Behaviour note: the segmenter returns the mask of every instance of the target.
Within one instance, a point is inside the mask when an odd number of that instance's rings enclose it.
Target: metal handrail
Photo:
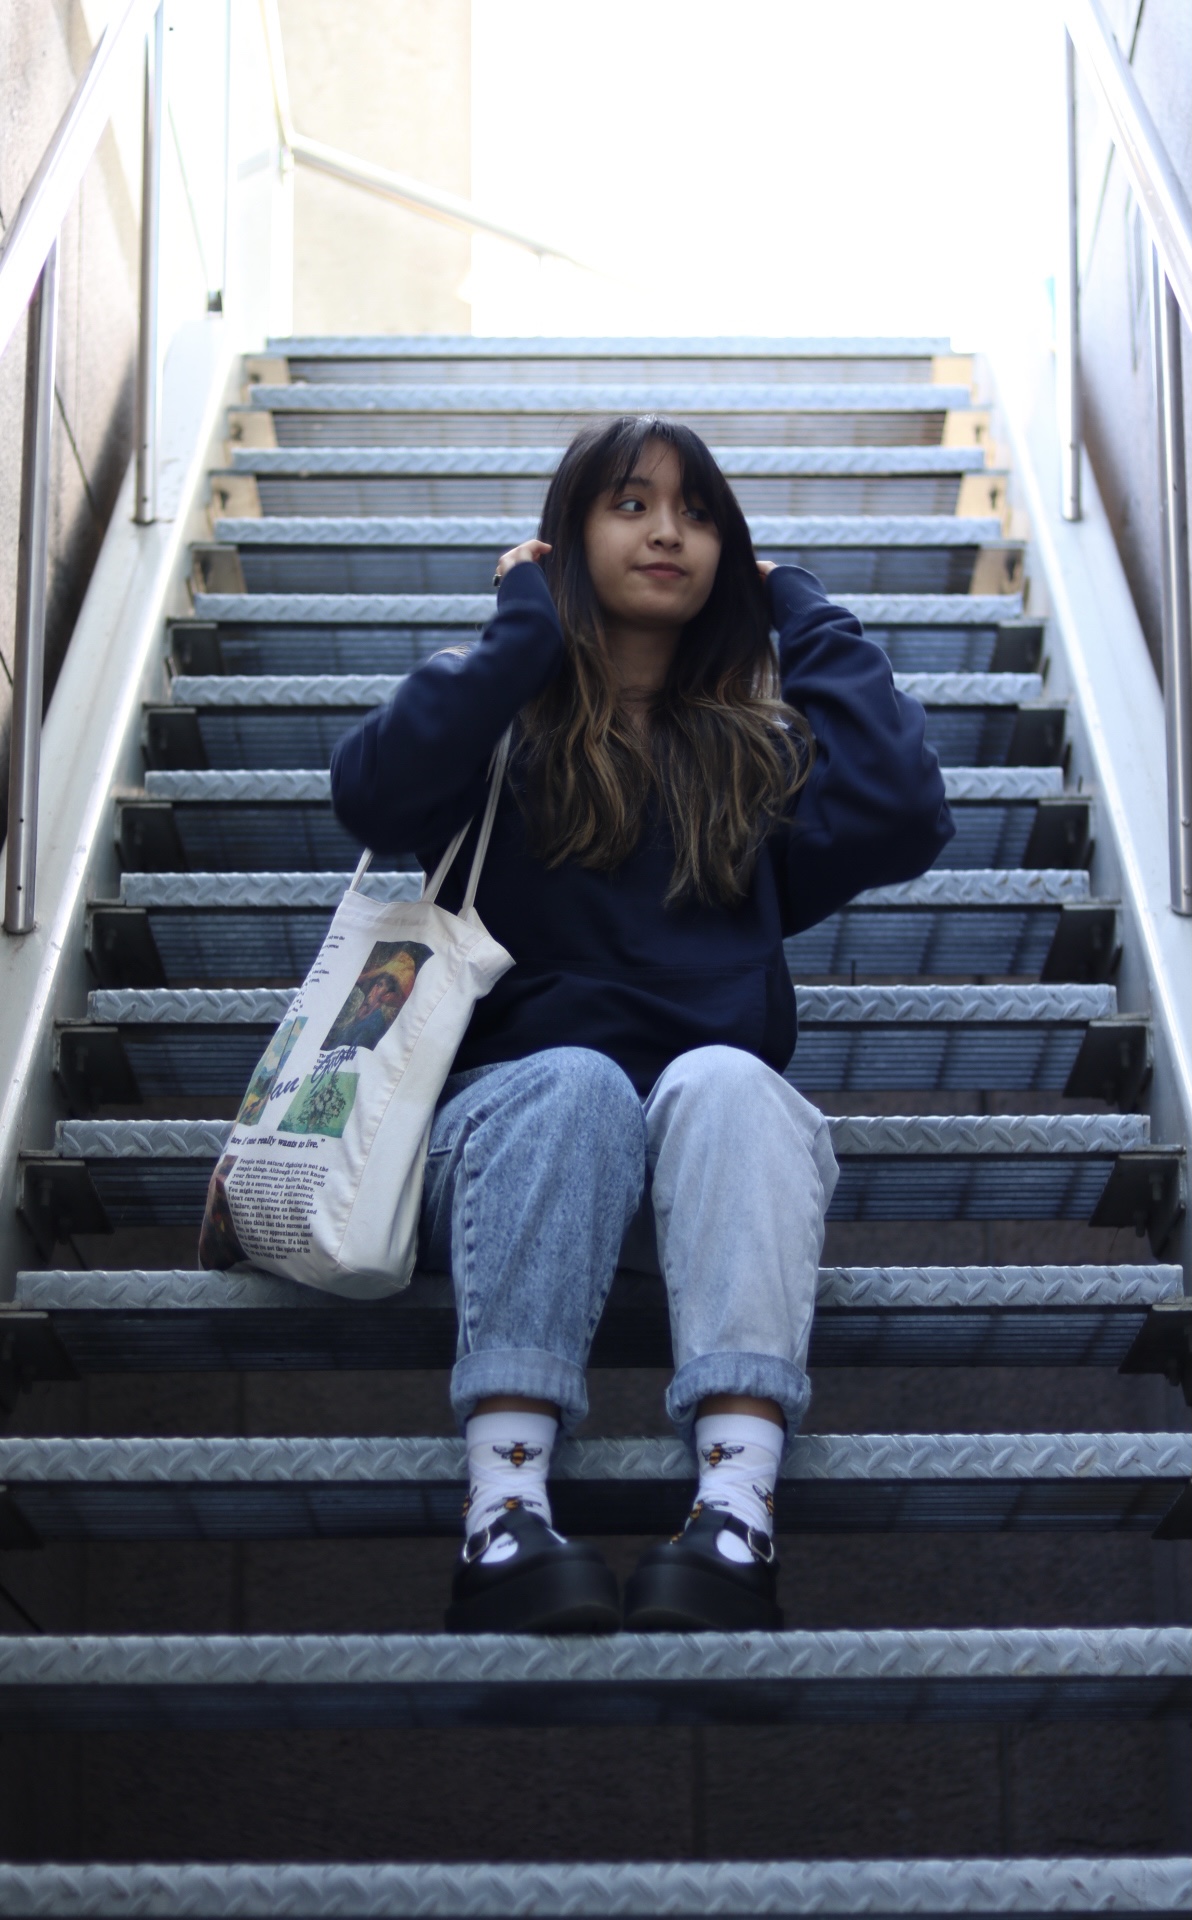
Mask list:
[[[49,501],[57,320],[59,230],[114,107],[120,57],[134,37],[153,25],[146,65],[146,117],[137,380],[137,520],[150,521],[155,515],[157,440],[157,285],[160,140],[147,137],[152,119],[160,120],[162,0],[126,0],[100,37],[67,109],[37,169],[0,248],[0,353],[7,345],[23,311],[27,312],[26,372],[17,575],[4,927],[8,934],[23,935],[34,927],[47,587]]]
[[[34,292],[39,275],[111,113],[120,57],[136,34],[144,32],[159,0],[128,0],[103,31],[60,124],[41,161],[0,246],[0,354],[4,351]]]
[[[481,213],[471,202],[355,157],[303,135],[292,134],[288,147],[298,163],[462,229],[492,234],[542,257],[559,259],[583,271],[596,271],[584,262],[555,245]]]
[[[1178,913],[1192,916],[1192,586],[1190,582],[1180,315],[1192,325],[1192,208],[1127,63],[1113,36],[1099,0],[1068,0],[1065,12],[1066,157],[1068,233],[1062,301],[1062,331],[1057,330],[1057,399],[1063,475],[1062,513],[1067,520],[1080,520],[1081,401],[1075,74],[1078,54],[1108,117],[1114,142],[1148,226],[1153,250],[1153,332],[1163,578],[1163,688],[1166,723],[1171,907]]]
[[[1069,0],[1066,17],[1067,31],[1112,125],[1115,147],[1123,161],[1183,313],[1192,323],[1192,209],[1185,189],[1169,157],[1129,65],[1115,40],[1099,0]]]
[[[556,258],[585,272],[599,270],[551,242],[484,213],[470,201],[390,169],[383,168],[296,131],[292,116],[277,0],[259,0],[281,147],[299,164],[462,229],[492,234],[542,257]]]

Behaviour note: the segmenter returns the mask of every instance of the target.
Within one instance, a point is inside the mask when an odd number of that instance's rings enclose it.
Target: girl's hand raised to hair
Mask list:
[[[756,562],[759,574],[764,582],[779,563],[763,560]]]
[[[524,561],[538,561],[551,550],[550,544],[537,539],[532,539],[523,543],[503,554],[497,564],[494,576],[494,585],[498,583],[510,569]]]

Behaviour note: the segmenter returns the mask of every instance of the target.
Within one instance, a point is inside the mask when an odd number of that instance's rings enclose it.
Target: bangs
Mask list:
[[[689,507],[697,505],[709,512],[719,532],[724,533],[731,515],[729,485],[706,445],[692,429],[661,416],[627,416],[603,432],[608,435],[597,477],[596,493],[619,490],[636,471],[648,442],[657,441],[674,451],[680,468],[680,483],[685,505]]]

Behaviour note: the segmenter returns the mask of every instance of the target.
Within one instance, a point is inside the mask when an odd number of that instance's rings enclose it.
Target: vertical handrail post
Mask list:
[[[231,243],[232,194],[232,37],[233,33],[232,0],[225,0],[224,17],[223,126],[222,179],[223,207],[221,285],[221,309],[226,315],[229,307],[229,263]]]
[[[4,925],[9,934],[25,934],[34,927],[38,805],[44,677],[44,650],[48,573],[48,539],[51,443],[55,389],[58,292],[58,241],[50,249],[28,309],[12,712],[10,750],[7,862]]]
[[[1066,125],[1064,148],[1065,195],[1067,228],[1065,253],[1057,289],[1056,392],[1061,465],[1061,512],[1066,521],[1081,519],[1081,450],[1083,434],[1081,390],[1077,127],[1076,108],[1076,54],[1071,35],[1064,29],[1064,70]]]
[[[1162,314],[1165,296],[1165,277],[1157,247],[1151,243],[1152,392],[1156,435],[1162,633],[1164,656],[1168,648],[1171,617],[1170,590],[1171,573],[1170,532],[1168,516],[1163,327]]]
[[[1165,510],[1168,572],[1164,632],[1164,701],[1167,741],[1171,905],[1178,914],[1192,914],[1192,585],[1190,581],[1180,308],[1165,271],[1159,313],[1163,410],[1160,423],[1166,491]]]
[[[134,518],[138,524],[152,524],[157,514],[158,427],[160,402],[159,328],[160,195],[164,35],[164,7],[159,4],[146,40],[144,99],[139,318],[134,428],[136,469]]]

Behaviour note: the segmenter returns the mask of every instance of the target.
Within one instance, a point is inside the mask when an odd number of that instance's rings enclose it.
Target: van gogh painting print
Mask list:
[[[339,1069],[332,1063],[320,1062],[312,1074],[304,1079],[277,1128],[279,1133],[318,1134],[335,1138],[342,1137],[356,1099],[360,1075]]]
[[[420,969],[433,955],[433,949],[420,942],[376,942],[322,1045],[324,1051],[351,1046],[373,1050],[385,1036],[407,1002]]]
[[[255,1070],[237,1116],[237,1124],[251,1126],[256,1124],[264,1112],[274,1087],[306,1022],[304,1018],[299,1017],[283,1022],[271,1039]]]

